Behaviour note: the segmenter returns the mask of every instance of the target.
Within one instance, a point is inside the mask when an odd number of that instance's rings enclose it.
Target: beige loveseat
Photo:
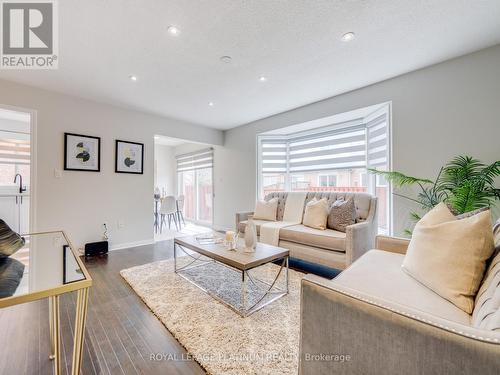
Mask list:
[[[345,200],[353,197],[356,210],[356,221],[354,225],[348,226],[345,233],[331,229],[322,230],[310,228],[301,224],[282,228],[279,234],[279,246],[289,249],[291,257],[338,269],[344,269],[368,250],[373,248],[377,231],[377,217],[376,213],[377,203],[377,198],[367,193],[308,192],[306,197],[304,205],[315,197],[319,199],[326,197],[330,206],[342,196]],[[264,200],[278,198],[277,220],[282,222],[286,204],[287,192],[269,193]],[[236,214],[236,227],[239,232],[244,233],[248,217],[254,212],[242,212]],[[260,225],[267,222],[263,220],[254,220],[259,235]]]
[[[376,250],[369,251],[333,280],[324,279],[310,274],[302,279],[301,296],[301,313],[300,354],[299,373],[303,375],[340,374],[397,374],[418,375],[465,374],[484,375],[500,373],[500,252],[492,258],[478,293],[472,315],[468,314],[418,282],[403,271],[401,266],[409,241],[386,237],[377,237]],[[325,354],[339,354],[326,358]],[[500,233],[495,243],[500,244]]]

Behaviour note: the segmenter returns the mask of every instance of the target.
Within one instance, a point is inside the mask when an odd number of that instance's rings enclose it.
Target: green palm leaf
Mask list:
[[[495,186],[495,181],[500,175],[500,161],[496,161],[490,165],[486,165],[470,156],[457,156],[443,167],[434,181],[428,179],[409,176],[397,171],[381,171],[374,169],[368,169],[372,173],[383,176],[397,187],[416,185],[420,188],[416,197],[407,196],[397,192],[393,194],[418,203],[425,212],[441,202],[447,202],[456,213],[465,213],[479,208],[490,207],[495,201],[500,200],[500,189]],[[410,212],[410,218],[414,221],[420,220],[420,216],[414,212]],[[406,234],[412,234],[407,229]]]
[[[412,185],[417,183],[426,184],[433,184],[433,181],[426,179],[409,176],[397,171],[382,171],[375,169],[367,169],[372,173],[384,176],[388,181],[392,182],[395,186],[400,187],[407,185]]]

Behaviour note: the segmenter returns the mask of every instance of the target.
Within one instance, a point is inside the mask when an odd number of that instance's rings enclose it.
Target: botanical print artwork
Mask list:
[[[125,147],[123,151],[124,156],[125,158],[123,162],[124,162],[125,166],[130,167],[136,163],[137,152],[131,147]]]
[[[100,139],[101,138],[75,134],[65,133],[65,162],[64,169],[67,170],[92,171],[100,171]]]
[[[115,171],[118,173],[126,173],[143,174],[143,169],[144,145],[140,143],[131,142],[116,140],[116,160]]]
[[[90,151],[91,145],[84,142],[79,142],[76,147],[77,148],[77,152],[76,159],[81,161],[82,164],[87,163],[90,159]]]

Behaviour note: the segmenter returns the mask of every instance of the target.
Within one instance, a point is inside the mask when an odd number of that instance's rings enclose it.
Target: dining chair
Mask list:
[[[174,196],[166,196],[162,201],[160,211],[161,218],[160,229],[160,233],[162,232],[163,224],[167,224],[165,219],[167,216],[169,229],[170,229],[171,225],[172,218],[178,231],[179,227],[177,220],[177,207],[176,200]]]
[[[184,225],[186,225],[185,222],[183,215],[184,206],[185,196],[183,195],[179,195],[177,199],[177,217],[178,215],[179,224],[181,223],[181,219]]]

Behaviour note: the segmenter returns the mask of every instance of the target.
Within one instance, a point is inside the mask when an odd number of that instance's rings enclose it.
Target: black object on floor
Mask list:
[[[108,246],[108,241],[98,241],[100,242],[87,243],[85,246],[85,257],[99,255],[108,253],[109,245]]]

